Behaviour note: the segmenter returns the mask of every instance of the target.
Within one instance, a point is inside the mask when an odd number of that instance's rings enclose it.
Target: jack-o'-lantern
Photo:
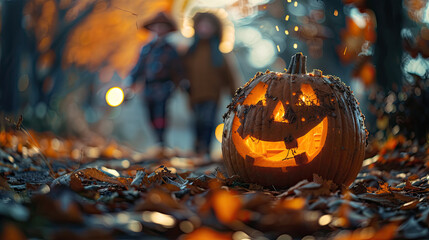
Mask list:
[[[312,179],[314,173],[326,179],[330,179],[339,184],[350,185],[357,175],[362,165],[367,134],[364,124],[364,117],[360,110],[357,102],[350,89],[339,78],[332,76],[324,76],[320,70],[315,70],[311,73],[306,73],[306,57],[299,53],[293,56],[289,68],[285,73],[269,72],[259,73],[236,92],[228,111],[224,116],[224,127],[222,139],[222,150],[226,168],[230,175],[238,175],[243,181],[257,183],[265,186],[288,187],[304,179]]]

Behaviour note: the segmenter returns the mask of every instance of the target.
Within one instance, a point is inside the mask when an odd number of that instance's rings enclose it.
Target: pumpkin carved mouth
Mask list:
[[[233,140],[237,148],[237,150],[244,159],[246,155],[254,159],[254,166],[271,167],[291,167],[309,163],[319,154],[325,144],[328,126],[328,120],[326,116],[317,126],[313,128],[306,134],[296,140],[296,145],[290,146],[284,141],[273,141],[275,142],[259,140],[249,136],[243,139],[237,134],[233,134]],[[235,118],[233,124],[233,131],[238,129],[240,125],[238,118]]]
[[[246,112],[246,114],[258,114],[271,113],[271,118],[262,118],[261,125],[270,120],[271,132],[277,132],[281,131],[284,134],[275,134],[265,135],[256,130],[254,131],[244,131],[245,118],[234,117],[232,128],[233,132],[232,137],[238,152],[243,158],[252,158],[255,166],[268,167],[280,167],[284,170],[288,167],[298,166],[309,163],[319,154],[325,143],[328,129],[328,118],[322,114],[317,115],[315,118],[306,120],[306,111],[300,111],[303,113],[294,113],[300,109],[308,110],[314,113],[321,107],[316,95],[310,85],[306,84],[302,84],[299,96],[291,96],[291,99],[297,99],[292,107],[289,101],[279,101],[273,104],[271,99],[266,98],[267,92],[266,85],[260,82],[254,88],[239,108],[238,112]]]

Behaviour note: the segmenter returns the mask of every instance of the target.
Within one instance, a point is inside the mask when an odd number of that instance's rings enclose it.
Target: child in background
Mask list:
[[[190,99],[191,105],[195,114],[195,131],[196,137],[195,146],[195,150],[199,157],[206,161],[210,155],[210,145],[215,126],[216,111],[221,91],[226,88],[233,95],[236,88],[236,84],[231,69],[222,53],[220,52],[219,47],[222,37],[222,27],[221,22],[218,17],[211,13],[203,12],[205,13],[197,13],[193,18],[195,31],[194,42],[188,51],[185,57],[185,64],[187,76],[190,84]]]
[[[139,60],[129,76],[132,83],[132,89],[136,91],[138,82],[143,82],[143,94],[148,110],[151,124],[156,133],[157,139],[161,148],[157,157],[161,159],[165,157],[164,149],[165,145],[164,134],[166,126],[166,108],[167,102],[176,85],[183,77],[183,71],[180,58],[174,47],[167,42],[166,37],[169,33],[177,30],[175,24],[164,12],[160,12],[153,18],[142,26],[150,31],[155,35],[152,41],[143,47],[140,53]]]

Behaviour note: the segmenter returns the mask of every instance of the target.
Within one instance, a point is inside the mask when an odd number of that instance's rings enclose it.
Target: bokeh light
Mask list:
[[[222,141],[222,137],[224,126],[224,124],[222,123],[218,125],[215,130],[215,135],[217,140],[221,143]]]
[[[234,25],[229,18],[229,14],[225,9],[221,8],[216,8],[213,6],[220,7],[226,4],[222,1],[216,1],[216,3],[209,1],[203,1],[197,6],[194,4],[184,4],[185,7],[182,18],[182,22],[180,25],[180,31],[183,36],[187,38],[192,38],[195,34],[195,30],[193,27],[193,18],[197,12],[209,12],[217,16],[220,20],[223,26],[222,38],[219,46],[219,50],[223,53],[228,53],[232,51],[234,47],[235,35],[235,29]]]
[[[116,107],[120,105],[123,102],[124,98],[124,93],[122,89],[118,87],[112,87],[107,91],[105,99],[107,104],[112,107]]]
[[[276,47],[272,41],[267,39],[262,39],[256,44],[255,44],[251,47],[248,60],[250,65],[256,68],[259,68],[264,67],[270,64],[275,60],[276,52]]]

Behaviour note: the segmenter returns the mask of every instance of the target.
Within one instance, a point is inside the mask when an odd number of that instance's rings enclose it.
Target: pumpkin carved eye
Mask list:
[[[249,94],[246,98],[243,103],[243,105],[249,105],[247,106],[259,104],[257,103],[260,102],[261,102],[263,106],[266,106],[266,99],[265,95],[268,87],[269,86],[261,82],[254,87],[254,88],[251,94]]]
[[[309,106],[313,105],[320,106],[319,100],[318,100],[317,96],[314,91],[310,84],[302,84],[301,86],[301,90],[302,94],[299,97],[298,106],[304,106],[302,105]]]
[[[230,174],[237,174],[245,180],[258,183],[262,185],[289,186],[305,178],[311,178],[316,173],[327,179],[331,179],[340,184],[349,184],[357,174],[362,163],[366,134],[362,120],[358,119],[361,115],[358,105],[350,91],[339,81],[331,77],[326,77],[321,74],[306,74],[305,69],[305,58],[302,54],[298,54],[293,57],[288,73],[267,72],[263,74],[259,74],[243,88],[241,92],[235,96],[229,112],[225,116],[225,127],[222,142],[222,149],[227,169]],[[336,169],[340,166],[346,168],[338,175],[329,168]],[[339,103],[353,104],[353,106],[343,105],[340,108]],[[352,160],[345,160],[346,156]],[[279,181],[271,180],[271,177]]]

